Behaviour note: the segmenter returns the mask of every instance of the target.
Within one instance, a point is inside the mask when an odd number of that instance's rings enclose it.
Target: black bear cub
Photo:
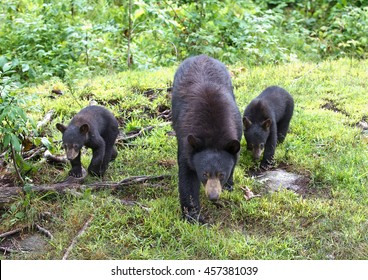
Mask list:
[[[99,176],[103,176],[108,166],[108,163],[117,157],[117,151],[114,145],[116,139],[119,133],[117,120],[112,113],[103,107],[97,106],[88,106],[75,115],[68,126],[58,123],[56,125],[57,129],[63,133],[62,138],[63,146],[66,152],[67,158],[71,162],[72,168],[69,173],[70,176],[78,177],[82,177],[81,154],[82,147],[85,146],[92,149],[93,155],[91,162],[88,168],[88,172],[92,175]]]
[[[261,162],[261,168],[266,169],[272,166],[276,145],[284,140],[288,131],[290,121],[292,117],[294,108],[294,102],[292,96],[283,88],[275,86],[272,86],[267,88],[246,107],[243,118],[244,134],[247,144],[247,149],[251,151],[254,159],[257,160],[261,157],[263,150],[264,152]]]
[[[218,200],[223,189],[232,190],[233,184],[233,173],[239,154],[242,131],[242,123],[241,116],[235,100],[230,76],[224,64],[214,59],[204,55],[187,58],[179,67],[174,78],[172,94],[172,104],[173,126],[176,133],[178,148],[177,155],[179,170],[179,190],[181,207],[184,218],[189,221],[205,222],[200,212],[199,194],[201,182],[205,188],[205,193],[209,200]]]

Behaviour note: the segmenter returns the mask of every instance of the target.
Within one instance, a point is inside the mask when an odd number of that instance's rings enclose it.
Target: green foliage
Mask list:
[[[192,1],[150,1],[146,0],[112,1],[63,0],[59,1],[11,1],[0,3],[0,53],[10,61],[17,61],[19,66],[13,68],[24,82],[40,82],[54,76],[67,80],[71,77],[80,77],[97,73],[109,73],[126,70],[128,66],[128,51],[130,56],[129,63],[134,68],[143,69],[174,65],[191,55],[205,53],[230,64],[238,63],[250,65],[257,65],[283,63],[295,60],[318,60],[328,57],[350,56],[364,59],[367,49],[367,29],[368,23],[366,1],[343,1],[321,0],[315,1],[269,0],[240,1],[230,0],[220,1],[214,0]]]
[[[5,151],[7,156],[11,157],[14,163],[20,165],[25,164],[21,156],[22,142],[30,132],[32,127],[32,123],[24,111],[23,107],[26,103],[26,98],[22,98],[19,93],[17,95],[16,91],[19,86],[19,82],[17,82],[18,77],[15,70],[19,65],[18,61],[7,61],[4,57],[0,57],[0,125],[0,150],[1,152]],[[21,66],[27,70],[28,70],[26,66]]]
[[[348,6],[341,9],[335,9],[331,12],[329,25],[321,27],[321,36],[326,42],[326,52],[330,55],[337,57],[354,56],[361,58],[366,58],[368,49],[368,7],[360,8]]]

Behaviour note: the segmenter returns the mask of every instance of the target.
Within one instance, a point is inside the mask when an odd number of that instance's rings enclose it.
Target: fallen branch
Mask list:
[[[130,206],[134,206],[136,205],[140,207],[142,209],[149,212],[150,210],[151,212],[151,208],[147,207],[140,203],[136,201],[122,200],[120,200],[120,204],[121,203],[124,205]]]
[[[6,247],[0,247],[0,251],[4,252],[4,254],[11,253],[19,253],[24,251],[20,251],[16,250]]]
[[[74,238],[71,243],[69,247],[67,249],[62,259],[62,260],[66,260],[76,244],[79,237],[84,233],[91,222],[93,218],[93,216],[90,216],[90,217],[86,222],[82,228]]]
[[[172,177],[169,175],[165,175],[149,176],[143,175],[145,176],[134,176],[126,178],[118,182],[96,182],[91,184],[85,185],[87,188],[91,188],[93,190],[97,190],[107,188],[114,189],[112,190],[119,189],[120,187],[132,185],[140,183],[144,183],[148,181],[157,180],[161,180]]]
[[[152,130],[153,130],[154,126],[148,126],[150,127],[146,127],[139,130],[138,132],[129,134],[129,135],[121,137],[118,137],[117,142],[121,141],[125,143],[133,140],[143,135],[144,133],[149,132]]]
[[[82,191],[86,189],[90,189],[93,191],[104,189],[116,190],[128,186],[145,183],[149,181],[159,181],[172,177],[169,175],[145,176],[134,176],[126,178],[118,182],[97,182],[89,184],[81,184],[86,176],[86,172],[87,171],[83,170],[84,174],[81,178],[77,178],[69,176],[65,181],[53,184],[47,185],[39,185],[31,186],[31,191],[38,193],[56,192],[61,193],[67,193],[71,191]],[[8,203],[15,199],[15,197],[22,193],[23,191],[21,187],[0,187],[0,205]]]
[[[53,164],[59,165],[63,164],[67,164],[68,162],[67,158],[64,155],[63,157],[52,155],[50,151],[48,150],[46,150],[43,156],[45,156],[44,157],[48,163]]]
[[[23,152],[23,157],[25,161],[28,161],[32,159],[41,155],[46,149],[45,147],[38,147],[40,148],[36,148],[28,151],[24,153]]]
[[[50,232],[39,225],[37,224],[35,224],[36,227],[38,231],[45,235],[47,237],[52,240],[53,238],[53,236]]]
[[[131,141],[143,135],[148,132],[152,131],[153,129],[157,127],[161,127],[172,123],[170,122],[165,122],[156,126],[151,126],[145,127],[136,132],[132,132],[127,135],[123,136],[118,136],[116,143],[117,144],[120,142],[126,143]]]
[[[37,130],[38,130],[43,127],[52,120],[53,115],[55,112],[55,110],[49,110],[51,111],[47,112],[43,119],[44,120],[39,121],[37,124]]]
[[[23,229],[21,228],[20,228],[10,231],[0,234],[0,239],[7,237],[11,235],[13,235],[22,231]]]
[[[0,186],[0,208],[1,208],[3,204],[7,204],[12,202],[14,200],[21,194],[23,193],[23,192],[22,188],[14,186]]]

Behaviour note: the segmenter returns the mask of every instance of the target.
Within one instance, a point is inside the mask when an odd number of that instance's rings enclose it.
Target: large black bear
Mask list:
[[[91,162],[88,168],[88,172],[92,175],[103,176],[108,166],[108,163],[117,157],[117,151],[114,145],[116,139],[119,133],[117,120],[112,113],[103,107],[97,106],[88,106],[75,115],[68,126],[58,123],[56,125],[57,129],[62,132],[63,136],[62,135],[63,146],[66,152],[67,158],[71,162],[72,168],[69,173],[70,176],[78,177],[82,177],[81,154],[81,148],[85,146],[92,149],[93,155]]]
[[[258,160],[261,156],[264,149],[264,153],[260,167],[266,169],[272,166],[275,150],[277,143],[283,142],[288,131],[290,121],[292,117],[294,108],[294,102],[292,96],[283,88],[276,86],[272,86],[267,88],[246,107],[243,118],[244,134],[247,144],[247,149],[251,151],[254,159]]]
[[[179,67],[174,78],[172,94],[172,104],[173,126],[176,133],[178,148],[177,156],[179,169],[179,190],[181,207],[184,218],[190,221],[204,222],[204,218],[200,214],[199,192],[201,182],[205,187],[206,196],[213,201],[219,199],[222,189],[232,190],[233,184],[233,173],[239,154],[242,131],[242,119],[234,97],[230,75],[223,63],[204,55],[187,58]]]

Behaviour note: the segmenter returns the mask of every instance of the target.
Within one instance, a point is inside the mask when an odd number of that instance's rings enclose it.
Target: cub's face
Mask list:
[[[261,123],[252,123],[246,116],[243,120],[244,128],[244,134],[247,144],[247,148],[252,154],[253,160],[258,160],[261,156],[264,150],[264,148],[270,133],[271,120],[268,119]]]
[[[61,124],[56,124],[57,129],[61,131],[63,135],[62,139],[63,143],[63,147],[67,156],[68,160],[72,160],[78,157],[79,154],[86,141],[89,128],[87,124],[85,124],[79,127],[78,126],[70,125],[67,127]]]
[[[72,160],[76,158],[79,155],[81,148],[84,147],[76,143],[65,143],[63,140],[63,147],[64,149],[68,160]]]
[[[222,191],[223,187],[228,180],[236,161],[234,155],[231,154],[225,151],[205,150],[195,154],[193,157],[193,164],[197,174],[198,178],[204,186],[206,195],[209,200],[218,200]]]

